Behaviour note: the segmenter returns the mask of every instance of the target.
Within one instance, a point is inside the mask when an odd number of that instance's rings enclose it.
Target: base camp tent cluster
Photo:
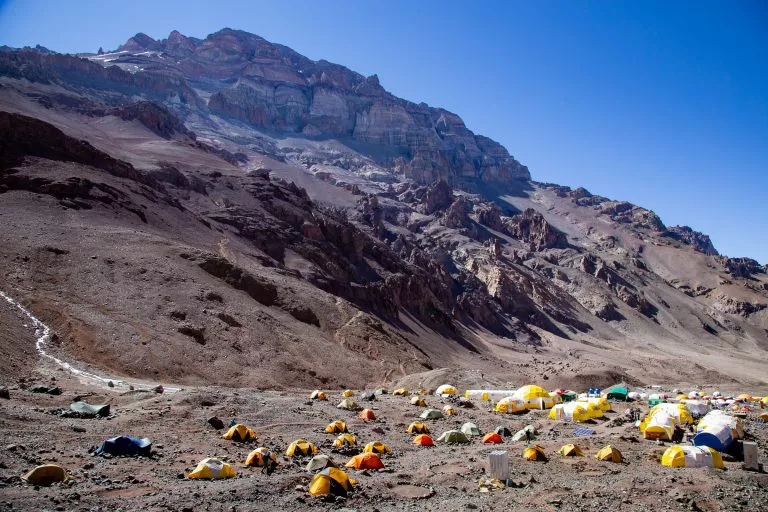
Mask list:
[[[418,412],[409,406],[410,415],[420,418],[410,423],[404,431],[412,436],[410,449],[421,450],[436,444],[460,445],[472,443],[491,445],[522,442],[522,458],[531,461],[547,461],[545,447],[534,443],[537,438],[536,421],[514,432],[502,425],[485,433],[476,423],[466,421],[458,428],[448,428],[462,423],[451,416],[461,417],[469,397],[488,401],[489,410],[504,414],[527,414],[535,419],[547,418],[558,421],[595,423],[613,408],[611,403],[645,400],[652,406],[638,426],[645,439],[664,441],[680,441],[683,431],[696,425],[692,445],[675,444],[668,447],[660,459],[663,466],[678,468],[724,468],[722,453],[745,435],[743,421],[736,415],[752,407],[768,407],[768,397],[756,398],[746,394],[727,399],[713,393],[708,395],[700,391],[649,394],[631,390],[623,383],[603,391],[578,394],[569,390],[547,391],[538,385],[528,385],[512,390],[468,390],[462,398],[455,386],[447,384],[437,387],[434,408],[428,408],[422,391],[413,395],[405,388],[395,389],[392,399],[424,409]],[[333,445],[334,453],[352,455],[342,466],[348,469],[366,471],[383,469],[393,450],[381,440],[360,439],[361,451],[354,427],[373,421],[387,422],[385,416],[377,420],[377,395],[387,394],[386,390],[358,393],[372,408],[362,409],[354,402],[355,390],[344,390],[339,405],[313,403],[313,407],[326,408],[347,419],[332,419],[324,426],[318,425],[316,430],[332,437],[319,446]],[[304,439],[297,439],[290,443],[284,453],[286,458],[303,459],[301,463],[313,476],[307,491],[314,496],[332,495],[343,496],[352,491],[356,483],[328,454],[320,454],[317,445]],[[109,456],[151,456],[152,444],[149,438],[118,436],[106,440],[94,450],[95,454]],[[238,476],[231,462],[208,456],[185,476],[189,479],[222,479]],[[30,485],[49,485],[71,478],[61,466],[50,464],[34,468],[23,477]],[[246,468],[260,467],[268,474],[279,465],[279,453],[263,445],[249,450],[244,462]],[[222,439],[240,443],[251,443],[259,439],[255,430],[233,420]],[[70,410],[85,417],[102,417],[110,414],[109,406],[75,402]],[[625,461],[622,454],[615,446],[607,445],[595,452],[593,457],[601,461],[617,463]],[[567,443],[557,451],[562,457],[582,457],[586,451],[576,443]],[[329,392],[314,390],[309,397],[316,401],[328,401]],[[430,435],[430,428],[442,424],[446,427],[434,440]],[[640,417],[637,409],[626,409],[637,416],[625,416],[633,420]],[[376,427],[373,431],[383,435],[387,428]],[[720,399],[727,410],[718,409]]]

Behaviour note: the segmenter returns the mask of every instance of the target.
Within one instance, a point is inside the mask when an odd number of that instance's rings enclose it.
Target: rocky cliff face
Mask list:
[[[466,127],[460,117],[446,110],[413,103],[393,96],[384,89],[376,76],[365,77],[344,67],[324,61],[312,61],[288,48],[242,31],[223,29],[202,40],[186,37],[174,30],[167,39],[157,41],[141,32],[130,39],[115,52],[92,56],[90,60],[29,50],[18,52],[0,51],[0,74],[37,81],[61,83],[99,91],[116,90],[142,95],[169,104],[184,116],[198,110],[239,120],[257,128],[315,137],[346,138],[373,146],[387,148],[378,162],[395,166],[405,176],[421,183],[431,183],[441,178],[455,185],[472,186],[473,182],[498,183],[531,178],[528,169],[513,158],[504,147],[488,138],[476,135]]]
[[[226,29],[199,40],[174,32],[161,41],[139,33],[117,51],[77,57],[40,50],[0,49],[0,238],[0,272],[22,293],[81,301],[52,319],[73,351],[87,359],[141,376],[158,363],[174,378],[195,379],[180,368],[195,368],[200,380],[215,382],[216,371],[241,372],[248,385],[362,383],[348,371],[351,364],[380,379],[442,365],[468,365],[507,376],[510,364],[525,374],[532,352],[577,362],[588,381],[610,361],[616,361],[615,375],[662,379],[668,374],[670,353],[701,374],[715,363],[697,348],[704,342],[721,356],[735,345],[761,362],[768,347],[768,273],[753,259],[720,257],[708,237],[687,227],[667,227],[652,210],[569,187],[532,182],[527,170],[494,141],[471,132],[456,114],[391,96],[377,80],[325,61],[312,61],[283,46],[243,32]],[[97,281],[92,255],[104,253]],[[752,363],[736,358],[737,376]],[[104,278],[110,283],[110,295],[99,285]],[[660,356],[658,373],[648,373]],[[765,374],[757,362],[749,371]]]

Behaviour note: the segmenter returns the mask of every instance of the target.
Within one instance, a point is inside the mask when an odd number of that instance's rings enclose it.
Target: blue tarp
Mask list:
[[[133,456],[140,455],[149,456],[151,451],[152,442],[146,438],[140,438],[128,436],[119,436],[107,440],[96,449],[96,454],[107,454],[119,456],[122,455]]]

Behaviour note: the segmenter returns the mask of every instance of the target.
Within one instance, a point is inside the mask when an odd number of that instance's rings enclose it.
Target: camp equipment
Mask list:
[[[435,392],[435,394],[441,396],[445,396],[456,395],[457,391],[455,387],[447,384],[442,384],[444,385],[439,386]]]
[[[533,385],[526,385],[516,390],[511,396],[516,399],[524,401],[526,409],[548,409],[554,406],[554,400],[548,392],[539,386]]]
[[[412,397],[410,401],[411,405],[413,405],[421,407],[426,407],[427,405],[425,400],[421,397],[417,395]]]
[[[472,398],[486,401],[491,400],[498,400],[508,396],[511,396],[517,391],[513,389],[511,390],[500,390],[478,389],[473,390],[466,390],[464,396],[464,397],[468,399]]]
[[[432,439],[429,435],[425,434],[421,434],[417,436],[416,436],[413,441],[412,443],[417,445],[424,446],[433,446],[434,444],[433,440]]]
[[[584,456],[583,451],[577,446],[573,444],[566,444],[559,449],[558,453],[563,456]]]
[[[720,469],[724,469],[724,467],[721,455],[715,450],[709,447],[701,447],[682,445],[675,445],[668,448],[662,456],[661,465],[672,467],[711,467]]]
[[[447,444],[464,444],[469,443],[469,439],[467,437],[462,431],[458,430],[449,430],[444,432],[438,437],[437,442],[443,442]]]
[[[739,439],[743,439],[744,435],[743,427],[739,419],[717,410],[711,412],[702,418],[696,428],[697,432],[692,441],[695,446],[704,446],[712,448],[720,452],[727,450],[734,440]]]
[[[546,461],[547,458],[542,447],[538,445],[534,445],[527,448],[523,451],[523,458],[530,461]]]
[[[322,401],[327,400],[327,396],[323,391],[319,390],[315,390],[310,394],[310,399],[316,400],[320,400]]]
[[[582,402],[569,402],[555,405],[549,412],[549,418],[555,420],[575,421],[582,422],[587,421],[592,418],[587,408]]]
[[[332,467],[327,467],[315,475],[310,483],[308,493],[313,496],[324,496],[328,495],[341,496],[345,496],[352,491],[353,486],[356,482],[348,477],[344,471],[340,469]]]
[[[350,397],[354,396],[354,392],[352,390],[348,389],[347,389],[342,392],[342,396],[345,397]]]
[[[531,440],[535,437],[536,433],[535,427],[532,425],[528,425],[514,434],[511,439],[512,442],[516,442],[524,440]]]
[[[288,448],[285,453],[286,457],[304,456],[313,455],[318,453],[318,450],[315,445],[307,441],[302,439],[298,439],[290,444]]]
[[[371,469],[372,470],[384,468],[384,465],[376,453],[369,452],[365,452],[351,458],[345,465],[345,467],[363,470]]]
[[[49,486],[57,482],[61,482],[67,480],[67,474],[63,467],[53,464],[44,464],[36,467],[22,477],[28,485],[41,486]]]
[[[306,467],[307,471],[312,472],[324,469],[328,467],[332,467],[335,468],[339,466],[327,455],[321,454],[320,455],[316,455],[311,458]]]
[[[453,406],[449,405],[445,405],[442,410],[443,414],[446,416],[454,415],[456,414],[456,410]]]
[[[105,404],[101,405],[92,405],[82,401],[78,401],[70,404],[70,410],[74,413],[83,417],[107,417],[110,413],[110,405]]]
[[[127,436],[120,436],[108,439],[101,444],[95,451],[96,455],[107,454],[117,456],[149,456],[151,452],[152,443],[149,439]]]
[[[231,478],[236,476],[236,472],[231,466],[231,465],[215,458],[205,458],[199,463],[193,471],[184,477],[188,479],[218,479]]]
[[[335,420],[327,425],[325,428],[325,433],[342,433],[347,432],[347,427],[344,421],[340,420]]]
[[[628,389],[624,383],[620,383],[615,385],[608,388],[604,391],[607,400],[627,401],[628,397]]]
[[[475,423],[467,422],[462,425],[461,430],[465,435],[477,436],[482,434],[480,430]]]
[[[512,436],[512,432],[507,427],[503,426],[498,426],[492,431],[503,437],[508,437]]]
[[[442,412],[436,409],[427,409],[421,413],[420,416],[421,419],[441,419],[445,417]]]
[[[381,454],[386,454],[391,453],[391,449],[385,444],[377,441],[366,444],[364,448],[363,452]]]
[[[494,432],[490,432],[483,436],[482,441],[482,443],[490,444],[494,444],[503,443],[503,441],[502,437],[498,434]]]
[[[363,409],[358,415],[358,418],[368,421],[372,421],[376,419],[375,413],[370,409],[366,408],[367,409]]]
[[[407,433],[414,434],[422,434],[429,433],[429,429],[428,429],[427,425],[422,422],[418,421],[414,421],[406,429]]]
[[[275,454],[265,447],[259,447],[250,452],[247,457],[245,463],[248,466],[263,467],[266,461],[270,461],[273,463],[277,463],[277,458]]]
[[[337,405],[337,408],[347,410],[352,410],[356,411],[361,409],[361,407],[356,404],[351,398],[347,398],[343,400]]]
[[[507,413],[514,413],[521,412],[526,410],[526,400],[518,399],[512,396],[508,396],[503,398],[496,404],[495,409],[496,412]]]
[[[398,388],[392,392],[392,395],[397,396],[407,396],[411,393],[405,388]]]
[[[340,435],[334,440],[333,445],[336,448],[340,448],[346,446],[352,446],[356,445],[356,440],[355,436],[349,433],[345,433]]]
[[[622,455],[620,451],[610,445],[608,445],[599,450],[595,457],[599,460],[617,463],[624,461]]]
[[[257,439],[257,435],[253,430],[242,424],[236,424],[229,429],[222,437],[223,439],[230,440],[238,442],[246,442],[253,441]]]

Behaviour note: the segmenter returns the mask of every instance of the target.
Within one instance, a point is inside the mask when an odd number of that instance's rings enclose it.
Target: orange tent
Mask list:
[[[417,436],[413,439],[413,444],[424,446],[434,446],[434,443],[432,439],[429,435],[425,434],[421,434]]]
[[[490,432],[485,435],[482,439],[483,444],[484,443],[503,443],[503,441],[502,437],[498,434],[494,432]]]
[[[365,452],[351,458],[345,465],[348,468],[363,469],[361,470],[370,469],[380,469],[384,468],[384,465],[377,454],[369,452]]]
[[[365,408],[367,409],[364,409],[358,414],[358,418],[366,420],[371,420],[371,421],[376,419],[374,412],[370,409]]]

